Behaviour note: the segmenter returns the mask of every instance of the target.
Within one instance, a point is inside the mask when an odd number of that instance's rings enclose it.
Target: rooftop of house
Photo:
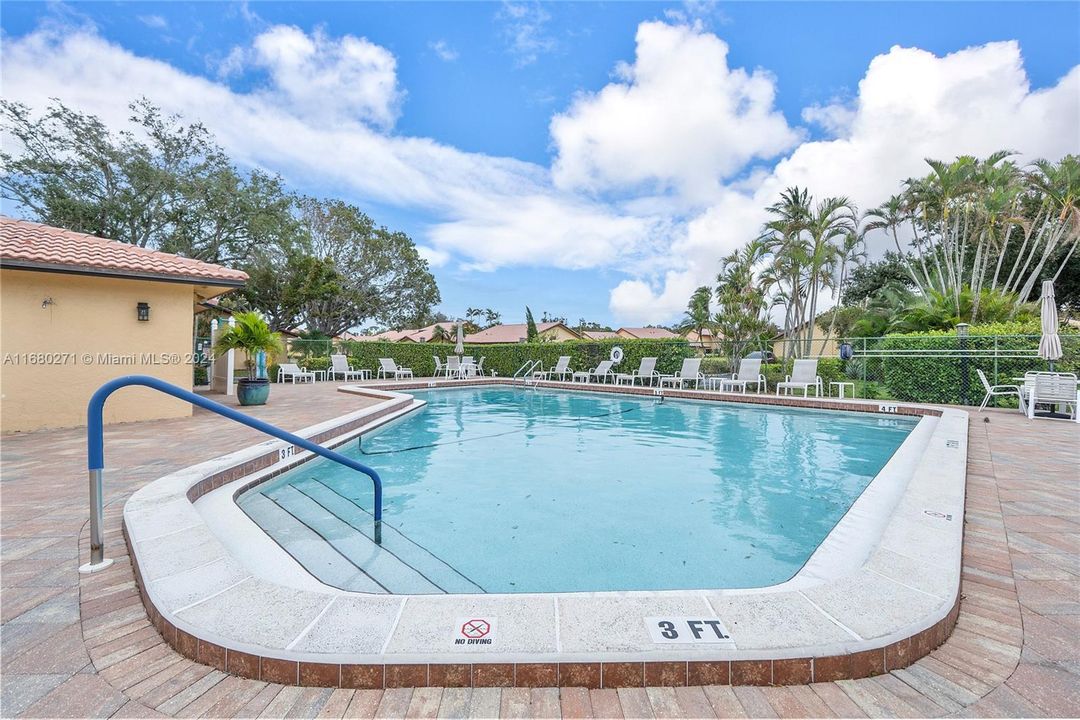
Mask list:
[[[96,275],[220,286],[240,286],[249,278],[243,271],[141,247],[122,242],[32,222],[0,216],[0,266],[5,268]]]

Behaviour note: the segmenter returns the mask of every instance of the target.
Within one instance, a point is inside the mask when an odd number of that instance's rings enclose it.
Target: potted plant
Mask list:
[[[216,358],[231,350],[243,350],[246,354],[247,377],[239,380],[237,386],[238,402],[244,406],[265,404],[268,398],[270,387],[268,378],[256,378],[256,370],[255,363],[258,352],[262,351],[270,355],[281,352],[283,348],[283,344],[278,334],[272,331],[264,319],[257,312],[244,312],[233,315],[235,324],[226,328],[214,345],[213,350]]]

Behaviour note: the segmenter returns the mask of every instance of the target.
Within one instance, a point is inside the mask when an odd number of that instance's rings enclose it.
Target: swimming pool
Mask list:
[[[384,480],[384,535],[381,547],[371,542],[371,488],[366,478],[332,463],[314,460],[241,494],[237,504],[318,580],[346,590],[401,593],[515,593],[764,587],[792,578],[914,428],[916,419],[779,407],[676,400],[495,386],[413,393],[427,406],[339,450],[377,469]]]

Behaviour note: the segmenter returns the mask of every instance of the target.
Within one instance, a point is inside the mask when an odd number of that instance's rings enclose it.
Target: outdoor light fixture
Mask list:
[[[148,303],[144,302],[139,302],[137,305],[137,317],[138,321],[149,321],[150,317],[150,307]]]
[[[959,323],[956,327],[956,333],[958,337],[964,338],[968,337],[969,324],[965,323]]]

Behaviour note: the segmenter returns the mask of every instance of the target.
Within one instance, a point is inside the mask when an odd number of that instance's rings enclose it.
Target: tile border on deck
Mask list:
[[[507,662],[457,661],[453,662],[415,661],[388,662],[393,656],[383,654],[387,662],[343,662],[330,655],[321,663],[314,654],[290,653],[287,648],[269,652],[207,634],[167,609],[161,610],[143,578],[138,549],[129,532],[129,505],[133,518],[171,500],[154,487],[160,480],[146,486],[146,498],[133,495],[124,511],[124,531],[139,592],[152,623],[171,646],[186,657],[242,677],[298,685],[357,688],[430,686],[519,687],[579,686],[595,688],[719,684],[787,685],[867,677],[907,666],[942,644],[952,631],[959,611],[959,541],[956,546],[955,579],[951,602],[941,606],[920,630],[906,637],[884,636],[889,642],[848,652],[789,658],[780,650],[762,657],[688,653],[683,660],[666,655],[655,659],[610,657],[610,653],[594,653],[592,658],[569,655],[551,661],[541,654],[532,662],[525,652]],[[189,505],[205,494],[242,479],[245,488],[265,481],[309,459],[310,453],[301,453],[281,463],[277,451],[288,444],[272,441],[168,475]],[[332,448],[415,407],[413,397],[398,395],[394,390],[425,390],[437,388],[511,384],[508,379],[484,379],[461,381],[408,381],[376,386],[348,385],[338,390],[382,398],[378,405],[298,432]],[[878,413],[877,405],[865,402],[747,395],[685,390],[664,390],[665,398],[722,401]],[[895,414],[957,419],[962,416],[965,461],[967,413],[933,407],[900,405]],[[537,385],[562,390],[611,392],[652,396],[652,389],[550,382]],[[962,519],[964,472],[961,466],[959,499]]]

